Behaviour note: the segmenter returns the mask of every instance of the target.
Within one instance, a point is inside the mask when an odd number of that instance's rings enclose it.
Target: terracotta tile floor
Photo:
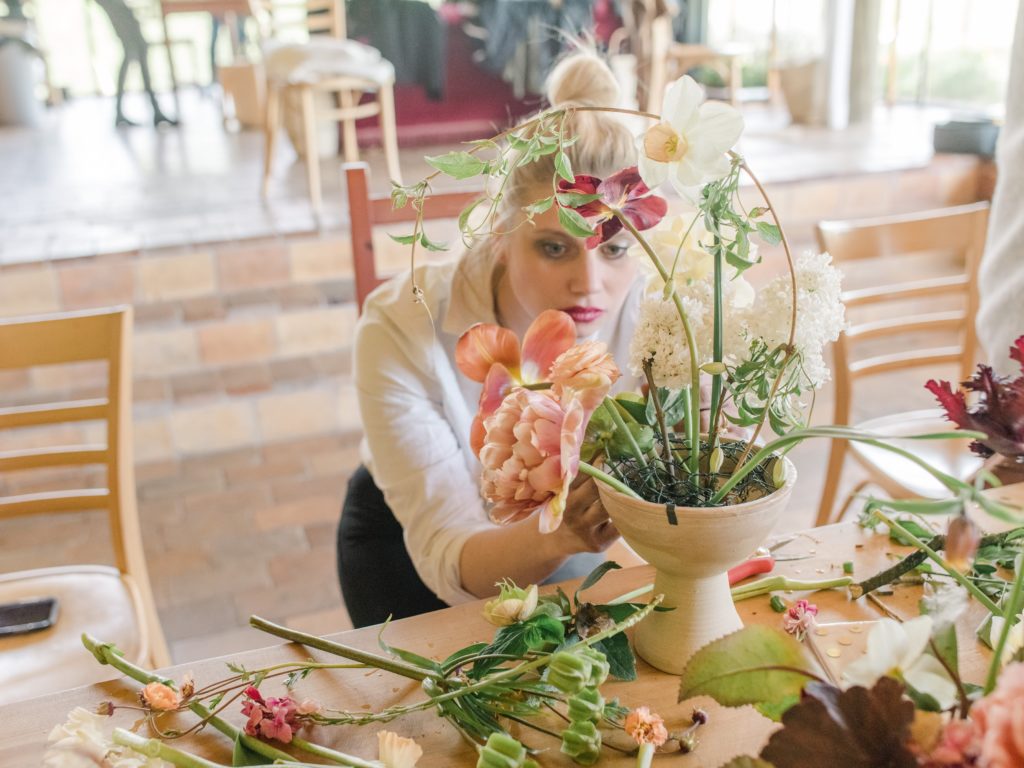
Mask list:
[[[333,565],[334,532],[346,479],[357,464],[359,434],[348,364],[353,322],[351,260],[334,162],[325,161],[326,228],[316,231],[306,203],[301,167],[283,150],[268,203],[258,199],[262,139],[258,133],[225,134],[216,104],[186,93],[186,125],[178,131],[112,130],[109,102],[82,102],[69,106],[42,135],[0,130],[0,223],[0,316],[129,302],[135,306],[135,433],[139,504],[145,545],[162,618],[176,661],[226,653],[269,642],[244,626],[251,612],[319,633],[347,628]],[[976,199],[976,164],[972,158],[929,158],[926,115],[894,112],[875,126],[842,134],[783,128],[771,114],[754,115],[745,147],[755,168],[765,176],[795,244],[810,244],[816,219],[904,211]],[[0,572],[104,553],[94,517],[7,521],[0,529]],[[21,402],[41,393],[89,392],[103,372],[80,369],[0,377],[0,403]],[[790,529],[812,524],[826,453],[821,444],[803,446],[792,454],[803,478],[782,527]],[[883,384],[860,400],[859,418],[930,402],[920,385],[932,372]],[[26,477],[13,473],[0,479],[0,493],[77,482],[72,474]],[[402,152],[409,179],[423,173],[422,154],[445,149],[415,148]],[[829,421],[831,394],[827,388],[818,399],[816,420]],[[383,260],[400,269],[403,255],[391,249]],[[379,169],[381,157],[371,149],[367,158]]]

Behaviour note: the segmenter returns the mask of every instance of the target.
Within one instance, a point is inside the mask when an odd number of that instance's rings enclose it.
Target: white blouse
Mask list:
[[[479,492],[480,465],[469,445],[470,426],[476,411],[481,385],[465,378],[456,367],[453,350],[460,335],[475,322],[496,323],[493,292],[493,259],[479,251],[470,251],[458,262],[418,266],[415,281],[424,291],[424,304],[414,302],[410,275],[398,276],[369,295],[356,331],[354,372],[359,410],[365,434],[361,456],[403,529],[405,544],[420,579],[443,600],[451,605],[477,599],[461,586],[460,553],[470,535],[493,527]],[[633,287],[618,318],[598,333],[621,366],[628,358],[628,346],[636,320],[639,283]]]

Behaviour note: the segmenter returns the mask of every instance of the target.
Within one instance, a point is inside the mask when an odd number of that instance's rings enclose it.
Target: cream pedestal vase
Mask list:
[[[601,482],[597,484],[603,504],[622,536],[639,555],[656,568],[654,594],[664,594],[664,605],[675,610],[653,613],[637,626],[633,644],[638,655],[658,670],[679,675],[691,656],[703,645],[741,628],[742,623],[732,601],[727,571],[749,557],[770,533],[789,500],[797,473],[787,458],[786,484],[767,497],[738,505],[712,508],[674,508],[677,524],[670,524],[665,505],[630,498]]]

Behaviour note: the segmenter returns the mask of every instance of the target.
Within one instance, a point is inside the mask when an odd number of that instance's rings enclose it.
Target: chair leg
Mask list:
[[[322,193],[321,186],[315,115],[314,92],[311,87],[301,87],[302,116],[304,132],[305,158],[307,169],[307,178],[313,211],[318,217],[321,212],[322,206]]]
[[[342,126],[342,134],[343,154],[346,163],[359,162],[359,152],[356,129],[356,119],[346,118],[341,120]],[[342,110],[347,111],[357,105],[352,91],[344,90],[339,93],[339,98]]]
[[[402,178],[400,167],[394,101],[393,84],[388,83],[381,86],[378,93],[380,108],[379,118],[381,127],[384,151],[389,175],[391,180],[401,184]]]
[[[826,525],[833,522],[832,511],[835,503],[847,449],[847,441],[832,439],[829,458],[827,467],[825,483],[820,503],[816,522],[816,526]]]
[[[278,125],[280,120],[280,106],[281,92],[280,88],[268,82],[266,97],[264,120],[265,149],[264,156],[264,168],[262,184],[262,196],[267,197],[269,182],[272,170]]]

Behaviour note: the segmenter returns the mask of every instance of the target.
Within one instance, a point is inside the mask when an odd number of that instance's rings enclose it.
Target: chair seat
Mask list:
[[[951,496],[945,487],[928,472],[910,460],[880,448],[851,441],[850,452],[861,466],[872,475],[872,480],[882,487],[895,498],[942,498]],[[984,460],[969,451],[970,440],[957,438],[945,440],[924,440],[894,439],[889,442],[912,453],[932,466],[959,479],[968,479],[981,468]],[[931,409],[894,414],[863,422],[856,426],[861,430],[893,437],[949,431],[954,429],[939,409]]]
[[[133,585],[125,580],[118,570],[104,566],[69,566],[31,570],[0,575],[0,604],[36,597],[56,597],[58,602],[57,619],[53,627],[28,634],[0,637],[0,704],[6,704],[56,691],[120,677],[116,670],[98,663],[82,644],[80,637],[85,630],[98,639],[116,644],[129,660],[140,663],[145,652],[138,628],[143,622]]]
[[[313,38],[305,43],[268,43],[264,52],[265,66],[268,79],[274,82],[289,84],[314,84],[335,78],[350,77],[360,79],[378,85],[395,82],[395,71],[393,65],[381,55],[377,49],[353,40],[323,36]]]

